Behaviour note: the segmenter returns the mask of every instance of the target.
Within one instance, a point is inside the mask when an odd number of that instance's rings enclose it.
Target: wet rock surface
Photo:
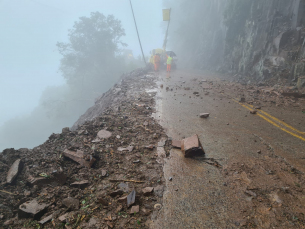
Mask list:
[[[86,113],[72,130],[66,128],[59,134],[52,134],[45,143],[32,149],[5,149],[0,156],[0,181],[2,185],[0,196],[0,224],[13,228],[35,228],[39,223],[46,228],[131,228],[137,227],[148,228],[146,223],[153,212],[146,209],[152,209],[156,203],[162,203],[162,194],[164,190],[159,189],[156,195],[144,195],[141,191],[147,187],[155,188],[163,184],[162,165],[157,162],[157,146],[162,137],[162,147],[166,153],[171,148],[170,143],[162,128],[151,116],[154,111],[154,92],[148,93],[143,89],[155,87],[155,76],[138,71],[125,77],[113,88],[98,100],[97,104]],[[9,172],[11,165],[17,160],[21,160],[24,165],[19,171],[16,166]],[[10,178],[11,184],[6,183],[8,173]],[[18,220],[13,219],[18,216]]]

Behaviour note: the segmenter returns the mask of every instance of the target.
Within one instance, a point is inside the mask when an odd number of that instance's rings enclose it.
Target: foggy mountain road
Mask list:
[[[279,214],[269,210],[260,216],[260,210],[269,205],[275,209],[280,204],[265,197],[279,191],[282,186],[296,186],[292,181],[287,181],[290,171],[283,172],[290,166],[304,172],[304,160],[300,160],[304,155],[304,133],[305,129],[304,118],[299,110],[289,109],[265,103],[255,116],[248,111],[253,107],[251,104],[234,102],[237,98],[234,84],[220,79],[208,74],[196,74],[180,71],[176,71],[169,77],[162,73],[159,77],[159,85],[163,84],[163,88],[159,87],[156,99],[157,109],[155,116],[166,130],[169,137],[179,140],[197,133],[205,150],[207,159],[202,158],[194,159],[184,158],[180,150],[172,149],[170,156],[165,162],[164,170],[167,187],[164,197],[163,217],[154,223],[153,228],[230,228],[245,224],[245,219],[259,220],[258,224],[269,225],[277,220],[272,217]],[[287,204],[286,209],[294,206],[284,195],[280,202]],[[205,162],[211,158],[218,162],[223,168]],[[206,119],[199,118],[199,114],[204,112],[210,113],[210,117]],[[252,197],[247,194],[247,190],[256,190]],[[260,197],[259,192],[264,192],[262,201]],[[199,92],[199,96],[195,96],[194,92]],[[288,228],[282,225],[277,228]],[[173,181],[169,181],[169,177],[173,177]]]

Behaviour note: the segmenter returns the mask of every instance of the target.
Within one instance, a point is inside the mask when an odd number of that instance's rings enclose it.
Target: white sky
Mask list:
[[[41,94],[45,87],[64,84],[64,80],[58,72],[60,56],[57,51],[56,45],[57,41],[67,41],[68,29],[71,29],[75,21],[82,16],[89,16],[90,12],[98,11],[106,15],[112,14],[121,21],[126,33],[123,41],[128,44],[128,49],[132,49],[135,56],[140,55],[140,50],[129,3],[129,0],[34,0],[0,0],[0,126],[9,119],[17,116],[29,113],[37,106]],[[162,47],[164,35],[161,28],[164,22],[162,22],[162,0],[132,0],[133,5],[144,52],[147,55],[151,49]]]

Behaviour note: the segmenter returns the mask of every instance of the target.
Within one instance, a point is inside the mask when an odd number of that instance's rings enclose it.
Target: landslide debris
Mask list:
[[[152,77],[135,74],[125,78],[120,83],[120,91],[124,91],[120,99],[107,107],[103,106],[103,112],[97,107],[89,109],[92,116],[84,122],[84,116],[74,131],[64,128],[61,134],[52,134],[45,143],[32,149],[5,149],[0,156],[0,224],[7,228],[81,228],[148,228],[152,216],[156,217],[160,208],[154,208],[155,204],[162,206],[162,195],[165,181],[163,177],[162,164],[157,162],[158,157],[157,150],[158,143],[162,138],[162,147],[167,154],[170,147],[170,142],[159,124],[151,117],[154,105],[153,93],[146,93],[143,89],[153,85],[154,81]],[[116,85],[109,94],[116,95],[115,91],[119,91]]]

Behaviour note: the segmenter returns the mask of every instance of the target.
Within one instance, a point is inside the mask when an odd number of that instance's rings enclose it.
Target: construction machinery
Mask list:
[[[171,55],[173,59],[172,62],[172,69],[176,69],[177,67],[176,62],[177,64],[177,58],[176,54],[172,51],[164,51],[164,49],[158,48],[159,49],[154,49],[150,52],[151,56],[150,55],[149,63],[153,69],[154,63],[154,56],[159,53],[161,61],[160,62],[160,69],[166,69],[167,61],[167,56]]]
[[[167,38],[168,34],[169,27],[170,23],[170,19],[171,9],[163,9],[163,21],[168,21],[167,29],[165,35],[164,41],[163,44],[163,48],[154,49],[150,52],[151,56],[150,55],[149,63],[153,69],[154,63],[154,58],[155,54],[160,54],[161,61],[160,64],[160,68],[162,69],[166,69],[167,61],[167,56],[171,56],[173,58],[171,66],[172,69],[176,69],[177,67],[177,58],[176,54],[172,51],[166,51]]]

